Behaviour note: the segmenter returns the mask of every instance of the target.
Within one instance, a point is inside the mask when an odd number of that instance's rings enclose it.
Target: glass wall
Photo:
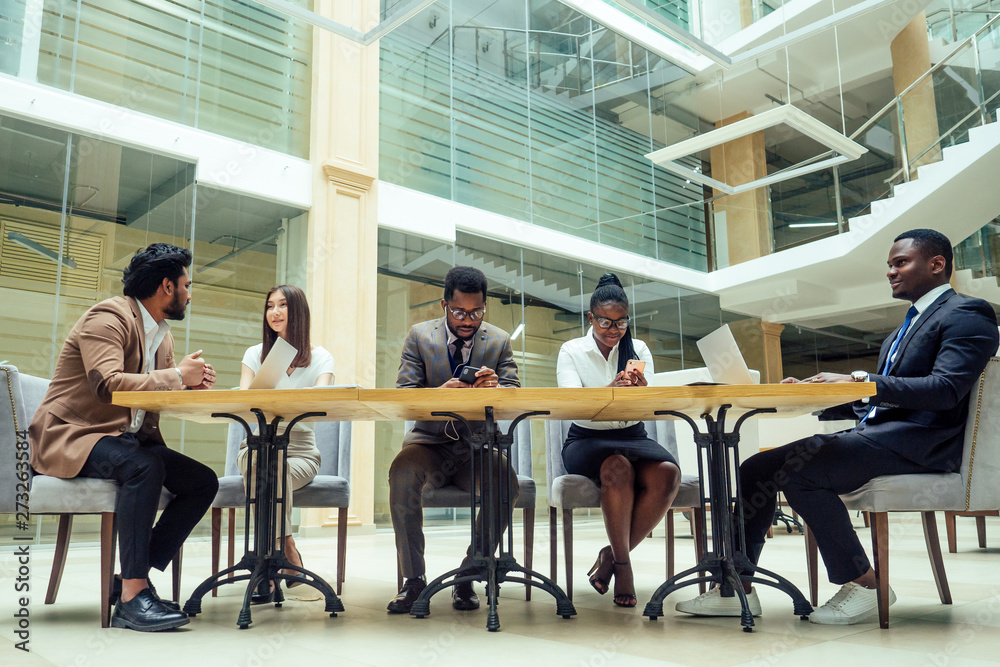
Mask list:
[[[671,263],[707,271],[706,227],[703,189],[652,164],[644,155],[665,145],[662,129],[668,108],[660,102],[661,90],[687,73],[554,0],[506,0],[484,8],[466,9],[462,3],[444,0],[429,7],[381,41],[380,179]]]
[[[196,185],[190,163],[0,115],[0,293],[13,316],[0,318],[0,358],[27,374],[50,378],[62,344],[79,317],[99,300],[121,295],[121,273],[135,252],[153,242],[165,242],[191,249],[194,254],[192,299],[185,320],[170,322],[178,357],[200,349],[217,370],[219,388],[237,386],[244,349],[261,341],[263,296],[273,284],[287,280],[302,283],[302,278],[285,270],[302,251],[291,246],[286,237],[300,236],[306,222],[302,210]],[[220,475],[224,468],[226,424],[203,425],[168,419],[161,421],[164,438],[174,447],[210,465]],[[46,537],[56,523],[43,518]]]
[[[168,3],[127,0],[111,3],[83,3],[72,0],[9,0],[0,5],[0,72],[108,102],[128,111],[145,113],[301,157],[308,157],[311,87],[312,27],[254,3],[233,3],[214,0],[176,0]],[[309,9],[311,0],[292,0]]]
[[[443,316],[440,304],[446,272],[458,264],[482,269],[489,283],[486,321],[512,333],[523,323],[523,330],[512,342],[520,380],[525,387],[556,387],[556,359],[562,343],[586,334],[588,327],[586,316],[590,297],[605,268],[553,256],[461,232],[454,246],[382,229],[379,234],[379,293],[376,355],[377,387],[394,387],[403,342],[411,325]],[[618,274],[628,294],[635,335],[650,346],[657,372],[703,366],[695,341],[724,323],[742,317],[720,311],[717,298],[622,273]],[[401,445],[404,429],[402,423],[378,422],[376,426],[375,515],[379,523],[388,521],[388,468]],[[534,422],[532,428],[534,478],[545,493],[544,423]]]

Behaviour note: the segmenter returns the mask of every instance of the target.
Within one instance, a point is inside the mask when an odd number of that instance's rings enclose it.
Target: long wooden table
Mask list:
[[[743,604],[742,626],[749,631],[754,624],[739,582],[741,577],[784,590],[793,598],[795,614],[805,617],[812,609],[797,588],[779,576],[752,566],[743,554],[745,542],[740,521],[735,535],[732,529],[732,507],[738,500],[739,428],[748,417],[791,417],[871,396],[876,392],[873,382],[836,384],[718,385],[673,387],[580,388],[418,389],[369,389],[346,387],[292,390],[216,390],[204,392],[115,392],[113,404],[157,412],[163,416],[208,423],[222,417],[257,421],[267,431],[280,420],[384,421],[461,419],[486,423],[469,444],[475,453],[509,450],[514,424],[506,435],[496,427],[496,421],[529,418],[595,420],[683,419],[693,427],[699,452],[699,473],[703,481],[702,504],[712,506],[713,535],[711,552],[705,542],[703,562],[663,583],[643,612],[652,619],[662,615],[662,598],[677,588],[705,581],[722,585],[724,594],[737,594]],[[454,570],[432,581],[410,612],[421,618],[429,613],[429,597],[448,586],[468,580],[486,581],[490,610],[486,626],[493,631],[500,627],[495,604],[500,581],[526,582],[550,592],[557,600],[557,614],[567,619],[577,612],[556,583],[517,564],[512,554],[510,533],[505,547],[501,538],[498,553],[474,553],[477,569],[473,575]],[[487,530],[496,530],[503,515],[509,525],[513,510],[508,490],[484,483],[479,503]],[[475,456],[483,480],[493,481],[492,456]],[[318,585],[310,575],[327,598],[327,607],[344,608],[328,586]],[[249,624],[249,590],[239,626]],[[273,530],[254,544],[273,544]],[[256,522],[265,525],[268,519],[258,506]],[[726,418],[737,419],[732,431],[725,431]],[[261,441],[281,446],[274,434]],[[695,420],[704,419],[707,430],[701,433]],[[277,456],[267,462],[276,471]],[[773,578],[773,582],[760,578],[761,573]],[[273,562],[265,571],[275,572]]]

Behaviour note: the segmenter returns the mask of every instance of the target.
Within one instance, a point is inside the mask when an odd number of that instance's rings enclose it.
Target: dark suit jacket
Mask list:
[[[878,391],[868,404],[855,403],[855,410],[859,420],[873,407],[878,407],[876,414],[857,427],[857,432],[906,458],[933,470],[957,471],[961,464],[964,430],[968,409],[969,393],[991,357],[997,353],[998,343],[997,321],[993,308],[985,301],[960,295],[949,289],[927,308],[910,328],[899,345],[895,363],[885,375],[886,357],[899,329],[893,332],[882,345],[878,373],[870,376]]]
[[[452,377],[447,341],[447,320],[443,317],[438,319],[424,322],[412,326],[404,342],[397,379],[397,388],[416,388],[439,387]],[[484,366],[491,368],[498,374],[500,387],[520,387],[508,333],[484,321],[476,334],[468,365],[478,368]],[[404,445],[416,442],[427,444],[453,441],[445,433],[445,427],[453,434],[460,424],[446,421],[418,421],[415,426],[404,438]],[[458,429],[461,434],[465,435],[464,429]]]
[[[183,388],[181,380],[174,368],[173,338],[168,332],[157,351],[155,363],[150,373],[141,373],[145,363],[145,334],[139,305],[133,298],[115,297],[94,305],[80,318],[70,333],[62,349],[49,388],[30,425],[31,465],[39,473],[65,478],[76,477],[93,448],[102,437],[121,434],[128,430],[135,414],[132,409],[111,404],[112,392],[119,391],[178,390]],[[158,414],[147,412],[140,430],[143,436],[155,442],[164,442],[158,428]]]

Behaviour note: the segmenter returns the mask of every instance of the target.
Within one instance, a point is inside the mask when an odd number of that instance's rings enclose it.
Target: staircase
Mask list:
[[[899,306],[891,297],[885,277],[886,254],[895,236],[909,229],[927,227],[942,230],[955,244],[971,235],[996,217],[1000,209],[1000,192],[995,175],[1000,173],[1000,124],[994,122],[970,129],[968,142],[944,148],[940,160],[918,168],[915,179],[896,185],[890,197],[872,202],[870,213],[849,219],[849,232],[799,246],[714,272],[710,277],[712,290],[719,295],[721,308],[777,322],[790,322],[817,327],[846,324],[863,326],[866,321],[874,324]],[[969,272],[956,275],[956,286],[1000,306],[1000,288],[992,278],[974,279]]]

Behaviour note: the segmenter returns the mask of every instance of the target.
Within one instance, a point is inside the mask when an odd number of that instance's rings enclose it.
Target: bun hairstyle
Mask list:
[[[627,310],[629,305],[628,299],[621,282],[615,274],[610,272],[604,274],[600,279],[590,301],[590,310],[592,315],[595,308],[610,303],[620,305]],[[634,348],[630,326],[625,331],[618,344],[618,372],[624,371],[628,360],[638,358]]]

